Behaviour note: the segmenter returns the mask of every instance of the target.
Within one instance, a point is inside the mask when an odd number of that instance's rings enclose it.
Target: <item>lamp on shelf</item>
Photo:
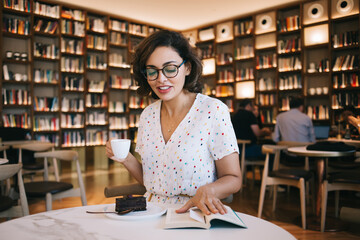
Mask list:
[[[211,58],[209,59],[204,59],[202,60],[203,68],[203,73],[201,74],[205,75],[208,75],[215,74],[215,66],[216,66],[215,62],[215,58]]]
[[[323,24],[317,26],[305,28],[304,30],[304,34],[305,46],[309,46],[319,44],[327,43],[329,42],[328,29],[328,24]]]
[[[246,81],[242,82],[237,82],[236,85],[236,99],[254,98],[255,96],[255,82],[253,81]]]

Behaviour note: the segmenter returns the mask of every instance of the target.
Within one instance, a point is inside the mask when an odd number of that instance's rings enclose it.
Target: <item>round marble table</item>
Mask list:
[[[282,240],[295,239],[290,233],[274,224],[259,218],[244,214],[238,213],[239,216],[248,228],[226,227],[215,227],[208,230],[202,229],[163,229],[165,220],[165,215],[160,217],[128,221],[109,218],[104,214],[90,214],[86,213],[87,210],[94,211],[101,211],[114,204],[107,204],[105,205],[97,205],[69,208],[40,213],[8,221],[0,224],[1,239],[45,239],[49,240],[54,239],[141,239],[169,239],[173,240],[194,239],[198,240],[241,239],[271,239]]]

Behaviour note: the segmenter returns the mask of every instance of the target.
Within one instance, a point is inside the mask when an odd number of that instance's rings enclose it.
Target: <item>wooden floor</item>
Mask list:
[[[340,232],[328,232],[322,233],[317,231],[303,230],[300,226],[300,207],[298,190],[292,187],[289,191],[278,194],[277,208],[275,212],[272,211],[272,201],[267,194],[264,205],[264,209],[262,218],[271,222],[283,228],[291,233],[298,239],[310,240],[311,239],[317,240],[326,239],[360,239],[360,227],[350,223],[348,230]],[[86,190],[88,205],[103,204],[116,202],[114,198],[105,198],[103,192],[105,186],[112,186],[119,185],[136,181],[131,178],[126,170],[121,168],[112,166],[109,171],[102,170],[90,171],[83,175],[85,179]],[[256,216],[258,205],[260,182],[256,181],[252,188],[249,180],[249,184],[243,188],[243,191],[235,194],[233,201],[230,205],[234,210],[251,215]],[[340,203],[350,207],[360,207],[360,198],[356,197],[353,192],[343,192]],[[53,203],[53,209],[65,208],[70,207],[81,206],[80,198],[67,198],[69,199],[58,200]],[[29,199],[30,214],[38,213],[46,210],[44,201],[36,201]],[[62,174],[62,180],[71,180],[76,185],[76,175],[72,174]],[[333,195],[329,194],[329,210],[328,215],[333,214]],[[308,215],[312,213],[310,205],[307,208]]]

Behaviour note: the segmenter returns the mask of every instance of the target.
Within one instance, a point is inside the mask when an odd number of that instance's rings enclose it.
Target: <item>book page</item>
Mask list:
[[[195,212],[195,217],[196,219],[200,219],[200,221],[193,219],[190,215],[190,211],[183,213],[179,214],[175,212],[176,209],[171,208],[167,210],[167,212],[165,224],[165,228],[206,228],[205,220],[202,218],[196,213]]]
[[[224,205],[227,211],[227,213],[223,215],[220,214],[220,213],[208,215],[205,216],[207,222],[210,222],[215,219],[220,220],[231,223],[238,226],[242,227],[247,228],[246,226],[237,214],[229,207],[225,205]]]

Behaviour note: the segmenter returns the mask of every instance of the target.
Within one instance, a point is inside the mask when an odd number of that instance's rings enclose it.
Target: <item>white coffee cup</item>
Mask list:
[[[317,87],[316,89],[316,93],[317,95],[321,95],[322,93],[322,88],[321,87]]]
[[[113,153],[116,158],[122,159],[126,158],[129,152],[130,148],[131,141],[128,139],[113,139],[115,140],[111,140],[111,145]]]
[[[316,88],[310,88],[309,90],[309,94],[312,95],[314,95],[316,90],[314,89]]]
[[[328,92],[329,88],[327,87],[323,87],[323,92],[324,94],[328,94]]]

